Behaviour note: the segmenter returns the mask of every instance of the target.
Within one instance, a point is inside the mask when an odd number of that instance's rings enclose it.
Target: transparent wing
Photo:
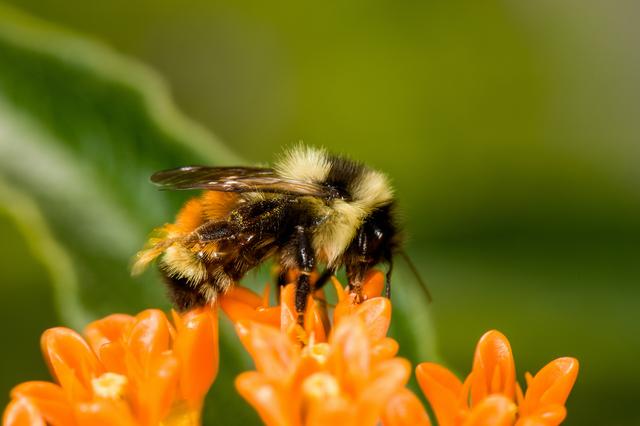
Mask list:
[[[273,169],[252,167],[219,167],[197,166],[188,166],[157,172],[151,176],[151,181],[162,189],[174,190],[203,189],[224,192],[257,192],[278,193],[302,196],[312,196],[324,198],[330,198],[334,195],[328,187],[315,183],[283,178],[277,175]]]

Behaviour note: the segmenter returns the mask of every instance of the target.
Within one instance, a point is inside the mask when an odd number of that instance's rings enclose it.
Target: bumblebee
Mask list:
[[[223,294],[250,270],[272,258],[279,266],[282,279],[292,272],[297,276],[295,304],[299,318],[304,311],[308,296],[341,268],[345,268],[350,291],[361,299],[363,279],[368,270],[381,263],[388,264],[386,293],[389,297],[393,255],[400,249],[401,237],[396,218],[393,189],[385,175],[359,162],[318,149],[301,145],[285,152],[272,168],[254,167],[220,167],[190,166],[157,172],[151,176],[151,181],[163,189],[181,190],[204,189],[202,195],[187,202],[179,212],[174,223],[157,228],[144,249],[138,253],[133,269],[137,274],[158,257],[160,270],[168,286],[170,296],[177,309],[182,310],[215,302],[218,295]],[[310,275],[321,264],[325,270],[312,285]]]

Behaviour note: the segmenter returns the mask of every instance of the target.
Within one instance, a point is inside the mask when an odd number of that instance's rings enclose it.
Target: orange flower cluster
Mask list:
[[[415,371],[419,384],[430,403],[441,426],[476,425],[557,426],[566,418],[565,403],[577,377],[578,371],[578,361],[573,358],[559,358],[548,364],[534,376],[526,373],[527,389],[525,395],[516,381],[515,365],[510,345],[506,337],[498,331],[492,330],[483,335],[477,346],[473,363],[472,371],[463,383],[456,376],[444,367],[431,363],[421,363]]]
[[[235,380],[238,391],[258,412],[266,424],[288,426],[338,424],[342,425],[429,426],[431,422],[419,399],[405,387],[411,368],[406,360],[396,357],[398,342],[386,336],[391,317],[391,305],[387,298],[379,297],[382,290],[384,278],[380,272],[373,272],[364,280],[364,303],[359,304],[334,280],[338,301],[333,314],[333,328],[329,322],[323,295],[320,291],[309,301],[303,330],[297,325],[293,312],[294,286],[284,287],[280,306],[268,306],[268,294],[262,297],[245,288],[237,287],[221,300],[221,307],[236,324],[237,334],[256,364],[256,371],[243,373]],[[416,370],[418,382],[434,411],[440,426],[557,426],[566,416],[564,405],[577,377],[578,363],[574,358],[560,358],[547,365],[536,376],[526,375],[528,388],[524,395],[515,378],[515,365],[508,340],[498,331],[490,331],[481,338],[476,351],[472,372],[463,383],[444,367],[430,363],[421,363]]]
[[[295,285],[283,287],[280,305],[270,307],[268,292],[261,297],[248,289],[236,286],[220,299],[219,305],[233,322],[240,340],[255,362],[255,370],[242,373],[236,379],[237,390],[256,410],[266,424],[276,426],[366,425],[401,426],[431,426],[431,421],[419,398],[405,387],[412,371],[408,360],[397,357],[398,343],[387,335],[391,319],[391,302],[380,295],[384,285],[384,275],[374,270],[365,279],[358,301],[334,279],[338,300],[330,316],[322,289],[309,298],[303,325],[298,324],[294,303]],[[67,328],[51,328],[42,335],[42,352],[57,383],[33,381],[18,385],[11,392],[11,401],[4,413],[3,426],[113,426],[199,426],[203,399],[215,379],[218,368],[218,322],[216,309],[198,308],[181,315],[173,312],[173,324],[159,310],[146,310],[135,316],[116,314],[91,323],[85,330],[84,337]],[[416,370],[417,381],[432,408],[440,426],[558,426],[566,416],[565,402],[578,376],[578,361],[573,358],[558,358],[534,375],[526,374],[527,389],[525,394],[516,381],[515,365],[508,340],[498,331],[490,331],[481,338],[477,346],[471,372],[464,382],[444,367],[431,363],[421,363]]]
[[[382,417],[386,424],[429,425],[427,414],[415,395],[405,388],[411,372],[411,366],[407,360],[395,356],[399,347],[396,341],[386,336],[391,317],[391,304],[389,300],[378,296],[382,290],[384,278],[381,272],[373,272],[364,280],[364,302],[355,305],[354,295],[348,294],[334,281],[339,300],[335,308],[331,327],[321,293],[315,295],[321,300],[309,299],[304,328],[297,325],[294,315],[294,287],[291,283],[283,289],[280,306],[268,307],[267,298],[261,298],[247,289],[237,288],[221,300],[221,307],[236,324],[236,330],[243,344],[256,363],[256,371],[242,373],[236,380],[237,390],[258,412],[267,425],[289,426],[306,425],[377,425]]]
[[[41,343],[43,354],[57,383],[36,381],[21,383],[10,392],[12,399],[3,416],[3,426],[50,425],[55,426],[114,425],[130,426],[139,425],[196,425],[200,423],[200,413],[204,397],[214,380],[218,370],[218,320],[215,310],[201,308],[181,315],[174,313],[174,326],[159,310],[145,310],[135,317],[119,314],[111,315],[88,325],[84,333],[85,339],[72,330],[65,328],[52,328],[43,333]]]

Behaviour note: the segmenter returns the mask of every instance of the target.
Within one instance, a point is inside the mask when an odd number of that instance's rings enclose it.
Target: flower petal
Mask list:
[[[11,394],[12,399],[28,398],[48,424],[55,426],[62,426],[74,424],[73,409],[61,387],[53,383],[41,381],[30,381],[18,385],[12,389]]]
[[[169,413],[176,393],[178,383],[179,363],[175,355],[169,352],[165,352],[156,356],[151,359],[150,363],[146,366],[147,374],[134,383],[135,391],[132,399],[132,403],[136,417],[142,425],[155,426]]]
[[[115,342],[110,342],[103,345],[99,348],[98,357],[100,361],[106,370],[123,375],[127,375],[126,357],[126,353],[124,345],[120,340]]]
[[[546,405],[564,405],[576,380],[579,368],[579,362],[574,358],[566,357],[564,358],[559,358],[549,363],[534,376],[529,385],[525,394],[524,400],[520,408],[521,415],[526,416],[534,413]]]
[[[91,380],[102,373],[102,368],[93,352],[79,334],[72,330],[61,327],[45,330],[41,338],[42,351],[53,375],[71,400],[88,400],[91,396]]]
[[[304,326],[307,336],[313,335],[316,342],[322,342],[326,341],[326,335],[327,333],[325,329],[324,315],[320,306],[311,296],[309,298],[304,320]]]
[[[295,306],[295,284],[292,283],[285,286],[281,289],[280,303],[281,313],[280,325],[283,332],[288,333],[297,323],[297,316]]]
[[[380,271],[376,269],[371,269],[365,276],[363,283],[363,296],[365,300],[381,296],[383,290],[385,285],[385,275]]]
[[[249,320],[280,327],[281,317],[281,310],[280,306],[270,307],[265,304],[267,294],[268,286],[265,287],[265,293],[262,297],[251,290],[247,288],[239,286],[233,286],[228,292],[220,297],[219,304],[226,316],[234,323],[244,320]]]
[[[324,334],[324,338],[320,339],[316,335],[315,342],[326,341],[328,335],[331,329],[331,322],[328,310],[328,303],[326,297],[325,290],[326,289],[322,288],[315,291],[313,295],[314,302],[315,306],[314,311],[317,321],[317,327],[321,327]]]
[[[265,375],[253,371],[242,373],[236,378],[235,383],[236,388],[242,397],[250,403],[256,410],[265,424],[268,426],[298,426],[300,421],[296,419],[294,413],[298,412],[297,407],[290,404],[279,389],[267,379]]]
[[[356,417],[359,425],[376,425],[382,414],[390,399],[404,388],[409,378],[411,371],[411,365],[407,360],[399,358],[384,361],[374,366],[366,388],[363,389],[356,403],[357,411]]]
[[[262,297],[250,289],[239,285],[235,286],[232,286],[220,299],[227,299],[236,301],[248,306],[254,309],[260,306],[263,306],[264,301]]]
[[[364,322],[367,333],[372,341],[382,339],[386,336],[391,320],[391,303],[388,298],[380,297],[375,297],[365,301],[354,309],[354,313],[360,317]]]
[[[336,292],[338,300],[335,306],[333,313],[333,320],[334,326],[338,324],[343,317],[348,316],[352,312],[354,305],[355,295],[347,293],[338,279],[332,275],[331,280]]]
[[[355,294],[346,292],[336,277],[332,275],[331,279],[338,297],[338,301],[335,307],[333,317],[334,321],[334,325],[340,322],[341,318],[349,315],[362,305],[355,304]],[[363,282],[363,293],[364,305],[368,300],[380,297],[384,285],[384,274],[376,270],[372,270],[367,273]],[[374,318],[377,319],[377,315],[375,315],[375,308],[380,309],[385,307],[374,304],[368,308],[364,308],[365,311],[373,308],[373,312],[367,312],[368,315],[374,315]],[[378,327],[375,334],[379,334],[383,327]],[[390,302],[389,305],[389,312],[383,315],[390,315]],[[378,312],[378,316],[382,313]],[[382,334],[386,335],[386,331]]]
[[[428,414],[417,396],[408,389],[404,388],[392,397],[386,405],[383,413],[382,420],[384,426],[404,426],[408,425],[417,426],[430,426],[431,424]]]
[[[474,407],[466,421],[464,422],[464,426],[510,426],[514,423],[517,408],[511,399],[503,395],[495,394],[487,397]]]
[[[148,309],[140,313],[135,317],[135,321],[125,337],[126,347],[127,352],[132,355],[136,362],[138,367],[143,369],[150,364],[152,358],[168,350],[171,336],[170,325],[165,315],[162,311],[154,309]]]
[[[303,410],[305,414],[305,426],[346,425],[355,425],[355,411],[352,404],[341,391],[339,382],[331,374],[324,372],[318,372],[307,377],[302,386],[305,402]]]
[[[330,356],[331,348],[329,344],[325,342],[315,343],[304,346],[301,351],[301,355],[290,381],[287,384],[290,389],[300,389],[307,378],[315,373],[327,370],[327,364]],[[298,395],[294,395],[293,397],[298,397]]]
[[[475,405],[489,395],[499,393],[512,400],[515,398],[515,366],[510,345],[506,337],[501,333],[495,330],[491,330],[483,335],[477,345],[473,363],[471,383],[471,395],[472,405]]]
[[[257,370],[270,378],[281,381],[290,376],[294,370],[299,356],[299,348],[284,334],[280,332],[277,328],[253,322],[242,321],[236,324],[236,330],[239,337],[244,346],[254,360]]]
[[[254,321],[269,325],[276,327],[280,327],[281,315],[281,308],[278,306],[274,307],[258,307],[255,312],[255,316],[253,318]]]
[[[463,416],[468,407],[464,404],[463,391],[463,384],[456,376],[447,369],[439,365],[432,363],[420,363],[416,369],[416,377],[421,389],[428,400],[436,416],[439,425],[447,426],[457,424],[458,420]]]
[[[561,424],[566,417],[567,412],[563,405],[551,404],[540,407],[534,414],[524,416],[521,414],[520,418],[516,424],[516,426],[557,426]]]
[[[102,399],[94,401],[78,404],[76,408],[76,417],[78,421],[78,426],[141,426],[134,419],[126,403],[120,400]]]
[[[240,286],[232,286],[227,293],[220,297],[219,302],[221,308],[230,320],[235,323],[241,320],[251,320],[255,318],[256,313],[256,309],[263,306],[263,302],[261,297],[250,289]]]
[[[536,417],[525,417],[527,418],[522,418],[518,420],[515,424],[515,426],[552,426],[552,425],[541,419]]]
[[[126,369],[124,359],[124,349],[122,337],[130,328],[134,324],[135,318],[129,315],[121,314],[114,314],[91,323],[85,328],[84,333],[85,337],[100,361],[108,371],[115,372],[119,374],[126,374]]]
[[[4,412],[2,426],[46,426],[45,421],[34,404],[27,398],[20,398],[14,399],[9,403]]]
[[[377,362],[385,359],[389,359],[394,357],[397,353],[399,349],[399,343],[392,338],[386,337],[372,345],[371,350],[371,354],[373,362]]]
[[[188,311],[180,320],[182,324],[178,327],[178,331],[174,345],[174,351],[180,363],[180,386],[182,397],[188,401],[193,409],[199,406],[214,381],[218,371],[219,354],[218,349],[218,326],[217,311],[207,307]]]
[[[352,426],[357,426],[362,424],[356,416],[356,413],[351,404],[351,401],[342,394],[328,397],[322,401],[318,401],[309,407],[305,419],[305,426],[325,426],[329,425]]]
[[[367,383],[370,372],[371,364],[370,344],[362,320],[355,316],[349,316],[343,318],[333,331],[330,340],[331,352],[329,358],[330,369],[339,382],[345,386],[345,391],[353,395],[357,394],[364,388]]]
[[[125,329],[133,323],[134,319],[132,316],[123,314],[113,314],[99,320],[91,322],[84,330],[84,334],[87,341],[91,347],[95,354],[99,354],[102,346],[109,343],[119,341]]]

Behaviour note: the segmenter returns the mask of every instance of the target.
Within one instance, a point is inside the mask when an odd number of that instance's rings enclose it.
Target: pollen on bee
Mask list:
[[[183,246],[179,245],[173,245],[166,249],[163,260],[163,264],[170,270],[172,275],[184,277],[191,282],[201,282],[206,276],[206,269],[203,263],[198,260],[195,254]]]
[[[181,210],[178,212],[174,226],[176,232],[180,234],[188,233],[203,223],[202,214],[203,206],[199,198],[193,198],[185,203]]]

